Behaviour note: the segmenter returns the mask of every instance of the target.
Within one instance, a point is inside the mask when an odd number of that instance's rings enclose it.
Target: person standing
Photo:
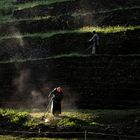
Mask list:
[[[93,43],[92,44],[89,48],[92,48],[91,54],[96,54],[97,52],[98,47],[99,49],[99,42],[100,38],[98,34],[94,31],[93,30],[93,35],[91,39],[88,41]]]
[[[55,116],[59,116],[60,113],[61,115],[61,102],[63,98],[63,94],[62,89],[61,87],[57,87],[56,89],[55,87],[53,91],[52,89],[52,91],[49,95],[48,97],[52,97],[51,109],[51,113]]]

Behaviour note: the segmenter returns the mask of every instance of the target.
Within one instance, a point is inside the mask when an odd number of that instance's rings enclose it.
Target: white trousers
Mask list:
[[[92,50],[92,52],[90,53],[95,54],[96,52],[96,50],[95,45],[93,45]]]

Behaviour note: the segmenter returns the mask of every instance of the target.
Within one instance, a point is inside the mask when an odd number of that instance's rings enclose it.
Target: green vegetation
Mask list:
[[[56,119],[50,115],[51,114],[46,113],[46,118],[49,119],[49,124],[45,124],[44,122],[44,125],[56,126],[67,127],[86,126],[94,125],[99,124],[108,124],[127,123],[135,121],[137,119],[139,119],[140,115],[140,110],[138,109],[134,109],[136,110],[74,110],[64,111],[60,117],[61,118]],[[12,125],[13,126],[16,126],[16,130],[18,125],[18,127],[23,127],[27,126],[31,128],[31,129],[34,128],[40,124],[42,124],[41,118],[43,114],[42,112],[28,113],[30,112],[20,112],[16,110],[2,109],[0,109],[0,127],[2,127],[10,129]]]
[[[125,10],[123,11],[127,10],[138,9],[140,8],[140,6],[134,6],[130,7],[119,7],[112,9],[107,9],[96,11],[95,14],[105,14],[106,12],[106,14],[120,10]],[[82,12],[84,13],[80,12],[81,13],[75,12],[77,13],[73,13],[72,16],[76,17],[81,15],[85,15],[84,16],[89,14],[93,14],[90,12]]]
[[[6,15],[8,16],[0,16],[0,22],[1,24],[9,22],[7,23],[12,22],[13,22],[17,20],[11,15]]]
[[[105,33],[113,33],[125,31],[130,30],[140,29],[140,26],[127,26],[129,27],[121,26],[117,26],[101,27],[93,27],[89,26],[91,27],[83,27],[78,29],[72,30],[64,30],[54,31],[43,33],[33,33],[31,34],[27,33],[19,35],[14,36],[12,35],[8,36],[4,35],[6,36],[2,36],[1,35],[0,40],[6,39],[17,38],[32,37],[32,38],[35,37],[41,37],[43,40],[43,38],[47,38],[51,37],[55,35],[63,34],[76,33],[83,33],[92,32],[94,29],[96,32]]]
[[[70,110],[66,110],[58,117],[57,118],[48,113],[47,112],[44,119],[43,115],[44,117],[44,112],[33,112],[28,110],[28,112],[24,112],[16,110],[2,109],[0,109],[0,128],[1,132],[7,130],[8,134],[10,134],[8,131],[12,132],[13,131],[17,132],[18,131],[24,131],[39,134],[38,136],[40,136],[45,132],[57,132],[59,129],[59,132],[68,131],[80,131],[80,132],[85,130],[85,127],[87,131],[92,131],[92,129],[97,133],[116,134],[117,136],[118,134],[125,135],[135,135],[135,132],[137,132],[139,128],[138,125],[140,118],[140,109],[122,110]],[[15,140],[17,137],[4,136],[0,136],[0,139]],[[28,139],[32,140],[32,137]],[[132,129],[127,129],[127,128],[131,128]]]
[[[84,110],[72,111],[68,111],[67,113],[67,111],[63,113],[64,115],[72,118],[76,118],[80,120],[87,121],[90,123],[96,122],[95,125],[96,123],[99,124],[111,124],[115,123],[113,124],[122,123],[128,123],[132,121],[132,122],[136,119],[140,117],[140,110],[138,109],[134,110]]]
[[[39,58],[31,59],[33,58],[25,59],[17,59],[19,58],[15,59],[17,58],[5,61],[0,61],[0,64],[14,63],[23,63],[31,61],[39,61],[51,59],[56,59],[66,57],[64,58],[71,57],[87,57],[91,55],[84,55],[76,53],[72,53],[70,54],[66,54],[58,55],[50,57],[44,58]]]
[[[0,140],[63,140],[65,139],[57,138],[39,138],[41,137],[33,138],[24,138],[16,136],[5,135],[4,137],[4,135],[0,135]],[[76,139],[71,139],[74,140],[78,140]]]
[[[12,3],[16,1],[14,0],[0,0],[0,23],[5,23],[11,21],[13,21],[14,17],[12,15],[13,11],[16,9],[16,5],[15,5]]]
[[[0,129],[5,130],[12,130],[16,128],[18,129],[16,130],[22,130],[20,129],[26,128],[26,122],[28,122],[29,118],[30,120],[28,113],[24,112],[18,112],[11,110],[2,110],[1,108],[0,113]]]
[[[69,1],[75,1],[73,0],[46,0],[44,1],[36,0],[32,2],[28,2],[23,4],[18,4],[17,6],[19,11],[20,10],[26,8],[32,8],[39,5],[49,5],[55,3]]]
[[[13,22],[26,21],[30,20],[34,21],[36,20],[36,21],[38,20],[47,19],[51,17],[51,18],[55,18],[57,16],[52,16],[48,15],[44,16],[37,16],[30,18],[16,19],[12,14],[12,12],[17,9],[16,4],[14,7],[11,3],[8,8],[4,7],[2,7],[0,9],[3,9],[5,12],[6,14],[6,10],[8,13],[9,9],[11,12],[11,14],[5,15],[6,16],[0,14],[1,15],[0,18],[0,24],[3,24],[9,22],[7,23]],[[125,10],[123,11],[133,9],[139,9],[140,7],[140,6],[134,6],[132,7],[121,7],[114,9],[108,10],[110,9],[106,10],[102,10],[96,11],[96,14],[103,14],[107,13],[106,14],[116,11],[121,10]],[[83,16],[88,15],[93,13],[90,12],[82,12],[84,13],[80,12],[81,13],[75,12],[77,13],[72,13],[73,18],[74,17]],[[22,4],[22,6],[24,5],[26,4]],[[7,4],[3,5],[5,6]],[[27,5],[29,4],[28,2]],[[44,2],[46,2],[45,0]],[[52,2],[51,0],[50,2]],[[34,3],[33,5],[35,5]],[[9,8],[10,6],[10,9]]]
[[[36,59],[31,58],[27,59],[20,59],[16,58],[18,59],[14,58],[16,59],[12,59],[5,61],[0,61],[0,64],[17,63],[23,63],[37,61],[47,60],[52,59],[67,58],[72,57],[70,58],[83,57],[89,57],[92,55],[88,54],[90,55],[82,54],[75,53],[71,53],[69,54],[55,55],[55,56],[43,58],[34,58]],[[134,54],[130,55],[116,55],[121,57],[136,56],[140,56],[139,54]],[[101,53],[101,57],[102,56],[111,56],[107,54],[108,55],[103,54],[103,55]],[[98,55],[99,57],[99,54]]]
[[[101,27],[94,27],[88,26],[90,27],[85,27],[78,29],[78,32],[92,32],[94,30],[97,32],[108,33],[112,33],[124,31],[131,30],[140,29],[140,26],[115,26]]]
[[[12,128],[13,132],[15,130],[25,130],[23,129],[30,130],[34,130],[34,131],[38,130],[38,128],[42,123],[41,119],[36,118],[35,117],[31,117],[29,113],[25,112],[20,112],[12,110],[6,110],[0,109],[0,129],[5,130],[11,130]],[[52,126],[56,126],[71,127],[69,126],[73,127],[79,125],[81,125],[79,126],[86,124],[87,126],[88,122],[87,125],[81,118],[81,120],[75,117],[69,117],[65,116],[61,118],[63,119],[55,119],[51,117],[48,114],[48,118],[50,118],[50,122],[49,125]],[[43,126],[48,125],[44,123]],[[41,116],[39,117],[41,118]]]
[[[15,110],[4,109],[0,109],[0,130],[24,131],[25,130],[39,133],[37,132],[41,129],[42,132],[50,131],[48,130],[53,127],[56,128],[74,128],[80,127],[81,129],[84,127],[90,128],[94,128],[94,130],[98,132],[103,131],[114,128],[114,131],[111,131],[112,133],[127,134],[129,135],[129,130],[132,131],[138,130],[137,126],[140,120],[140,109],[128,110],[74,110],[64,111],[60,117],[61,118],[55,118],[51,115],[47,113],[46,116],[47,121],[45,122],[41,119],[44,112],[33,113],[29,111],[24,112]],[[128,30],[133,30],[140,29],[140,25],[138,26],[116,26],[100,27],[88,26],[71,30],[60,30],[44,32],[36,32],[31,34],[27,32],[28,33],[18,33],[18,35],[9,35],[5,34],[0,36],[0,41],[6,41],[9,39],[19,38],[20,39],[27,37],[31,38],[35,38],[37,37],[42,39],[64,34],[64,35],[69,34],[76,34],[89,33],[94,30],[98,32],[107,34],[109,33],[124,32]],[[30,21],[36,20],[34,21],[45,19],[54,18],[55,20],[56,16],[52,17],[48,15],[26,19],[18,19],[14,18],[13,13],[14,10],[21,10],[27,8],[32,8],[38,6],[49,5],[55,3],[69,1],[75,1],[73,0],[34,0],[33,2],[29,2],[21,4],[16,4],[15,1],[17,0],[0,0],[0,24],[7,23],[12,25],[13,21],[17,26],[19,21],[25,21],[32,20]],[[51,59],[73,57],[89,57],[89,55],[85,55],[74,53],[69,54],[62,54],[52,57],[42,58],[30,59],[32,58],[22,59],[16,59],[11,58],[11,60],[7,61],[0,61],[0,64],[5,63],[24,63],[28,61],[37,61]],[[109,9],[103,7],[103,9],[99,8],[96,12],[96,14],[99,14],[117,11],[118,10],[139,9],[139,6],[134,6],[128,7],[128,4],[127,7],[122,7],[114,6]],[[79,10],[80,12],[73,13],[72,16],[77,16],[89,14],[87,11],[87,13],[83,12],[83,13]],[[10,136],[5,138],[11,140],[17,138],[10,138]],[[130,128],[125,132],[126,125]],[[3,136],[0,136],[0,139],[3,138]],[[110,42],[112,41],[110,38]],[[130,133],[133,134],[133,132]],[[10,45],[10,40],[9,43]]]
[[[19,10],[26,8],[31,8],[38,5],[47,5],[59,2],[72,1],[74,0],[50,0],[52,1],[48,0],[42,1],[38,0],[32,1],[34,2],[29,2],[20,4],[16,4],[16,0],[0,0],[0,23],[13,22],[18,20],[14,18],[12,14],[13,14],[13,11],[19,9],[17,10],[21,9]],[[35,18],[38,19],[38,17]]]
[[[72,0],[50,0],[52,1],[48,0],[44,0],[46,1],[42,0],[44,1],[36,0],[32,2],[29,2],[21,4],[16,4],[16,2],[15,4],[16,0],[0,0],[0,9],[5,9],[3,8],[9,9],[7,8],[18,9],[31,8],[38,5],[47,5],[58,2],[70,1],[74,1]]]
[[[0,0],[0,9],[2,9],[6,8],[6,9],[10,8],[14,8],[13,2],[14,4],[15,0]]]
[[[7,24],[11,23],[12,25],[13,22],[17,23],[15,22],[26,21],[30,21],[28,20],[32,21],[36,21],[40,20],[49,19],[50,17],[54,17],[52,16],[47,15],[49,16],[39,16],[41,17],[38,16],[30,18],[18,19],[17,19],[11,15],[6,15],[8,16],[0,16],[0,25],[3,25],[9,23]]]

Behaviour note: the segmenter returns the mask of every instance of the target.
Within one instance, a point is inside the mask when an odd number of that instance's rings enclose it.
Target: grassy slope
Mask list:
[[[79,29],[71,30],[67,30],[53,31],[45,33],[39,33],[27,34],[29,33],[22,34],[22,33],[20,34],[24,37],[36,37],[38,36],[42,38],[50,37],[54,35],[68,33],[72,33],[93,32],[91,31],[95,30],[99,32],[109,33],[114,32],[118,32],[122,31],[129,30],[139,29],[140,27],[140,26],[128,26],[130,27],[116,26],[118,27],[114,26],[116,27],[108,27],[104,28],[96,27],[84,27]],[[47,5],[57,2],[71,1],[69,0],[54,0],[48,1],[50,0],[42,1],[36,0],[32,2],[30,2],[23,4],[15,4],[15,0],[1,0],[0,3],[0,9],[4,9],[6,10],[10,8],[13,10],[18,9],[30,8],[35,6],[38,5]],[[8,15],[2,16],[1,14],[0,19],[0,23],[4,23],[5,24],[7,22],[16,22],[20,20],[15,19],[12,15]],[[5,34],[3,37],[3,34],[0,38],[2,39],[11,38],[9,35]],[[127,7],[112,9],[112,11],[119,9],[126,9],[133,8],[133,6],[131,7]],[[40,20],[44,18],[49,18],[47,17],[35,17],[35,18],[31,20]],[[73,16],[75,16],[79,15],[79,13],[73,13]],[[106,10],[108,11],[100,11],[103,12],[112,12],[109,10],[110,11]],[[12,36],[12,37],[17,38],[19,37],[17,36]],[[24,20],[30,20],[28,19],[21,19]],[[134,8],[137,8],[135,5]]]
[[[73,131],[76,127],[77,131],[80,131],[86,127],[87,131],[92,131],[110,134],[123,135],[132,135],[140,136],[137,132],[138,126],[138,124],[140,120],[140,110],[138,109],[133,109],[131,110],[65,110],[60,117],[61,118],[55,118],[50,114],[46,113],[46,117],[48,121],[46,123],[41,119],[44,114],[44,112],[25,112],[10,110],[0,110],[0,129],[3,130],[21,131],[23,130],[35,132],[38,132],[38,128],[39,129],[43,132],[49,131],[57,131],[60,127],[62,131],[66,131],[66,127],[68,131]],[[129,129],[126,128],[126,130],[123,128],[128,127]],[[4,125],[3,123],[4,120]],[[52,129],[53,126],[53,130]]]
[[[18,11],[19,10],[27,8],[31,8],[39,5],[48,5],[58,2],[72,1],[75,1],[73,0],[47,0],[43,1],[37,0],[32,1],[34,2],[30,2],[23,4],[18,4],[17,7]]]
[[[92,32],[94,30],[98,32],[105,33],[113,33],[125,31],[130,30],[140,29],[140,26],[130,26],[126,27],[122,26],[110,26],[108,27],[85,27],[73,30],[62,30],[54,31],[43,33],[31,33],[33,34],[26,33],[14,36],[15,35],[5,35],[0,37],[0,40],[12,38],[30,37],[39,37],[44,38],[48,37],[48,38],[53,36],[56,35],[60,34],[75,33],[83,33]]]
[[[55,124],[53,125],[62,126],[76,126],[80,125],[80,126],[93,125],[99,125],[112,124],[116,124],[127,123],[135,121],[137,119],[139,119],[140,115],[140,111],[139,109],[131,110],[105,110],[99,109],[97,110],[67,110],[63,112],[61,116],[62,116],[62,120],[59,120],[55,122],[51,122]],[[32,113],[30,114],[34,117],[40,117],[44,114],[40,113]],[[47,113],[46,116],[46,118],[50,118],[50,120],[53,121],[55,120],[49,116],[51,115]],[[70,123],[70,119],[73,118],[73,122]],[[75,122],[78,120],[79,120],[79,123]],[[52,125],[51,123],[50,125]],[[80,123],[81,121],[81,124]],[[83,123],[84,122],[86,123]]]
[[[44,19],[47,19],[51,17],[55,19],[55,16],[48,16],[50,15],[44,16],[36,16],[31,18],[27,18],[17,19],[16,18],[12,16],[12,12],[10,15],[4,15],[6,16],[0,15],[0,24],[11,23],[12,25],[12,22],[28,21],[30,20],[31,21],[36,21]],[[124,10],[139,9],[140,7],[140,6],[134,6],[130,7],[120,7],[112,9],[108,9],[102,10],[97,11],[96,14],[103,14],[107,13],[106,14],[116,11],[120,10]],[[81,10],[80,12],[73,12],[72,15],[74,17],[82,16],[85,15],[83,16],[87,15],[92,14],[94,13],[88,12],[84,12],[84,14]],[[20,6],[16,7],[16,6],[9,5],[9,9],[10,7],[12,11],[18,9],[20,9]],[[0,8],[6,11],[7,10],[8,10],[4,5],[4,9],[3,7]],[[23,3],[21,6],[22,8]],[[50,4],[52,4],[51,2]]]
[[[13,11],[16,10],[20,10],[28,8],[31,8],[37,6],[46,5],[50,5],[54,3],[69,1],[75,1],[73,0],[50,0],[52,1],[48,0],[44,1],[34,0],[35,1],[20,4],[16,4],[15,1],[16,0],[1,0],[0,3],[0,10],[2,10],[6,12],[7,11],[9,11],[9,9],[12,11],[10,15],[8,14],[9,15],[4,15],[0,14],[0,23],[13,22],[20,21],[16,19],[12,16]],[[108,9],[102,9],[101,11],[101,9],[97,12],[100,13],[105,13],[112,12],[118,10],[126,10],[136,8],[140,8],[140,6],[138,5],[134,5],[135,1],[134,3],[132,2],[132,6],[130,7],[126,6],[121,7],[117,5],[116,8]],[[84,14],[84,15],[87,13],[81,13],[81,10],[80,13],[75,13],[71,14],[74,16],[78,16]],[[45,18],[47,17],[33,17],[36,19],[40,19]],[[27,19],[20,19],[23,20],[29,20]],[[131,2],[131,1],[129,2],[130,4]]]
[[[35,138],[24,138],[16,136],[4,135],[0,135],[0,140],[63,140],[65,139],[57,138],[43,138],[39,137]],[[75,140],[77,139],[72,139]]]
[[[12,15],[13,11],[19,9],[19,10],[22,9],[27,8],[31,8],[38,5],[48,5],[58,2],[73,1],[71,0],[50,0],[52,1],[48,0],[43,1],[37,0],[35,0],[35,1],[22,4],[16,4],[15,1],[17,0],[0,0],[0,11],[4,11],[4,13],[9,13],[4,15],[0,13],[0,23],[4,23],[9,22],[17,21]]]
[[[1,0],[0,3],[0,9],[9,8],[19,9],[17,8],[21,9],[25,8],[29,8],[39,5],[45,5],[43,4],[47,5],[58,2],[70,1],[74,1],[72,0],[53,0],[49,1],[51,0],[47,0],[43,1],[45,0],[42,1],[38,0],[34,0],[34,1],[21,4],[16,4],[16,2],[15,4],[16,0]]]
[[[92,32],[94,30],[98,31],[99,32],[109,33],[114,32],[118,32],[122,31],[129,30],[139,29],[140,27],[140,26],[128,26],[130,27],[116,26],[118,27],[114,26],[116,27],[108,27],[104,28],[96,27],[84,27],[79,29],[71,30],[67,30],[53,31],[45,33],[36,33],[30,34],[28,33],[20,34],[24,37],[38,37],[36,36],[43,38],[50,37],[54,35],[68,33],[75,33]],[[37,0],[23,4],[15,4],[15,0],[1,0],[0,3],[0,9],[4,9],[7,10],[9,8],[13,9],[11,10],[18,9],[29,8],[33,7],[37,5],[44,5],[42,4],[48,5],[57,2],[61,2],[68,1],[70,0],[54,0],[48,1],[50,0],[45,1],[41,1]],[[4,23],[5,24],[7,22],[16,22],[20,20],[15,19],[12,15],[8,15],[2,16],[1,14],[0,19],[0,23]],[[11,36],[6,34],[0,37],[0,39],[4,39],[11,38]],[[35,18],[31,20],[40,20],[44,18],[49,18],[47,17],[35,17]],[[125,8],[127,7],[119,8],[119,7],[115,9],[112,9],[113,11],[119,9],[129,9],[130,7]],[[79,13],[73,13],[73,16],[75,16],[79,15]],[[12,34],[12,38],[17,38],[20,36],[13,36]],[[109,10],[110,11],[106,10],[108,11],[100,11],[103,12],[112,12]],[[21,19],[24,20],[30,20],[28,19]],[[135,6],[134,6],[135,8],[137,7]]]
[[[139,121],[140,117],[140,110],[90,110],[75,110],[73,111],[67,111],[63,112],[61,120],[55,120],[51,118],[49,114],[47,114],[47,118],[49,116],[51,124],[45,124],[51,126],[53,125],[59,127],[75,127],[79,125],[82,126],[93,126],[91,127],[98,126],[104,126],[106,127],[111,126],[115,127],[115,125],[120,126],[120,128],[118,128],[121,134],[125,132],[121,132],[121,127],[124,128],[128,123],[128,127],[132,128],[134,132],[134,130],[137,128],[133,128],[136,126],[129,126],[129,123],[132,124],[135,122]],[[35,117],[33,120],[26,113],[24,114],[13,111],[7,111],[8,113],[4,113],[5,111],[1,110],[2,116],[7,117],[8,115],[13,126],[16,126],[16,130],[18,128],[20,123],[20,128],[24,127],[25,123],[27,127],[32,130],[33,128],[34,130],[38,129],[39,124],[43,124],[35,118],[37,117],[41,117],[43,113],[32,113],[32,116]],[[100,32],[117,32],[127,30],[129,29],[132,30],[136,28],[140,28],[139,26],[137,27],[111,27],[104,29],[105,28],[87,27],[76,30],[70,31],[57,31],[49,33],[42,34],[36,33],[38,34],[26,34],[22,36],[37,36],[46,37],[50,37],[53,35],[65,33],[78,32],[90,32],[94,29]],[[11,3],[15,1],[13,0],[1,0],[0,3],[0,9],[2,9],[7,10],[8,8],[15,9],[19,9],[28,8],[36,5],[43,4],[51,4],[52,2],[56,2],[56,0],[51,1],[51,2],[48,0],[44,2],[37,1],[34,3],[21,4],[17,5],[14,5]],[[3,22],[11,20],[16,20],[10,15],[6,16],[1,16],[0,18]],[[61,0],[58,2],[64,1],[66,0]],[[5,37],[3,38],[9,38],[7,37],[9,36]],[[100,131],[100,130],[101,129],[97,130]]]

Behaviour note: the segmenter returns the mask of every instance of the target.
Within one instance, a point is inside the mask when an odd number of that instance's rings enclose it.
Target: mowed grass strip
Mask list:
[[[140,29],[140,26],[126,26],[128,27],[122,26],[116,26],[100,27],[93,27],[85,26],[87,27],[78,28],[80,29],[70,30],[62,30],[54,31],[43,33],[36,33],[28,34],[30,33],[21,34],[23,33],[18,33],[18,35],[15,34],[17,33],[13,33],[13,35],[9,35],[8,37],[8,35],[2,36],[1,35],[0,40],[13,38],[17,38],[32,37],[36,37],[47,38],[51,37],[55,35],[63,34],[76,33],[86,33],[94,31],[101,33],[113,33],[125,31],[130,30]]]

